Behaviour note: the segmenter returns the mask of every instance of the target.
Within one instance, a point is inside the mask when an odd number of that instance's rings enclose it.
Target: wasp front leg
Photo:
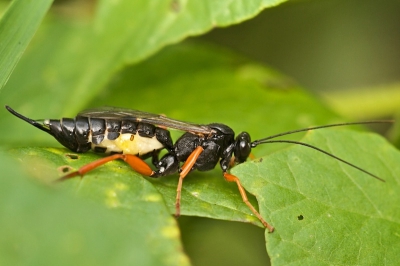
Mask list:
[[[249,201],[247,197],[246,192],[241,183],[238,177],[226,172],[223,173],[225,180],[227,180],[229,182],[236,182],[237,185],[243,201],[249,208],[253,213],[269,231],[271,234],[274,230],[274,227],[272,226],[267,222],[266,222],[260,214]]]
[[[269,232],[273,232],[275,227],[271,226],[268,222],[266,222],[260,214],[248,200],[246,192],[241,183],[239,179],[239,178],[234,175],[227,172],[230,169],[233,157],[232,158],[232,153],[233,149],[230,148],[232,147],[228,147],[228,149],[224,152],[223,156],[225,156],[220,160],[220,164],[222,171],[223,169],[223,175],[226,181],[231,182],[235,182],[237,185],[243,201],[266,228],[268,228]]]

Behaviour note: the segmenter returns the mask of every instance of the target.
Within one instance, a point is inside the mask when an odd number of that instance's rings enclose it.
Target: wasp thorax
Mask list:
[[[250,135],[246,132],[241,132],[236,138],[234,151],[235,161],[239,163],[246,161],[246,160],[250,154],[251,150],[251,142]]]

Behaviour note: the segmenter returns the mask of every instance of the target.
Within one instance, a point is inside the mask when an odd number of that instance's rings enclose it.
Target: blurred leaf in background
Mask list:
[[[161,50],[165,46],[190,36],[204,33],[217,26],[228,26],[252,17],[264,8],[276,5],[283,1],[218,1],[188,2],[172,0],[161,3],[154,1],[111,1],[58,3],[46,19],[1,94],[2,105],[8,104],[26,116],[33,118],[51,118],[72,117],[83,108],[103,105],[118,106],[164,114],[172,118],[198,123],[220,122],[231,126],[235,132],[248,131],[254,139],[293,129],[344,121],[316,98],[305,91],[290,78],[224,48],[193,39]],[[23,186],[26,192],[20,193],[13,189],[3,195],[2,206],[5,214],[16,211],[2,220],[10,239],[14,238],[12,232],[21,232],[13,246],[6,239],[0,248],[8,262],[22,262],[33,254],[38,263],[48,261],[44,250],[55,249],[58,258],[79,253],[70,262],[114,263],[129,264],[133,261],[142,265],[185,265],[190,263],[183,250],[187,251],[193,264],[262,265],[268,263],[265,252],[257,256],[263,243],[262,236],[253,242],[254,230],[246,238],[248,226],[224,226],[210,221],[183,219],[179,229],[172,217],[177,180],[176,176],[153,179],[142,177],[120,162],[112,162],[80,179],[76,178],[58,185],[45,185],[61,175],[56,169],[64,165],[76,168],[96,159],[98,155],[90,153],[73,156],[49,136],[3,111],[0,118],[6,126],[0,128],[0,140],[6,156],[17,158],[24,166],[25,174],[16,170],[15,163],[7,164],[7,188]],[[278,145],[263,145],[253,150],[257,159],[233,169],[254,196],[248,196],[254,205],[260,204],[260,211],[278,230],[266,236],[267,248],[275,265],[308,263],[316,256],[321,263],[331,262],[335,264],[372,262],[376,263],[397,261],[395,236],[399,230],[393,210],[399,203],[392,183],[398,183],[397,165],[398,153],[387,143],[359,132],[347,130],[336,133],[328,130],[306,136],[304,140],[353,162],[387,179],[387,183],[381,183],[313,151]],[[242,201],[235,185],[224,181],[219,169],[204,173],[193,172],[185,179],[182,194],[182,215],[239,221],[260,225]],[[345,248],[353,243],[346,238],[354,233],[359,238],[353,246],[368,250],[380,243],[388,251],[380,257],[374,253],[358,252]],[[360,227],[363,218],[373,221],[384,220],[377,233],[385,236],[385,242],[371,236],[376,228],[370,226]],[[114,246],[116,242],[121,253],[110,253],[107,261],[95,254]],[[362,212],[355,209],[367,196],[373,201]],[[239,243],[246,243],[249,254],[237,251]],[[78,244],[73,251],[62,247],[77,240]],[[43,229],[40,218],[55,222]],[[72,235],[72,240],[65,245],[61,235]],[[66,213],[58,214],[55,206],[58,201]],[[348,199],[348,206],[328,197]],[[31,215],[39,222],[29,224],[26,215]],[[86,230],[94,221],[98,229]],[[319,219],[325,212],[333,219]],[[330,250],[338,250],[332,261]],[[63,223],[66,217],[73,217],[71,222]],[[182,247],[179,230],[184,234]],[[179,132],[173,132],[174,139],[179,138]],[[27,202],[39,202],[31,207]],[[47,239],[38,244],[36,239]],[[302,246],[294,250],[291,245]],[[289,138],[301,139],[302,135]],[[334,237],[330,228],[335,228]],[[328,205],[333,212],[326,211]]]
[[[399,14],[400,10],[399,1],[395,0],[383,1],[367,0],[361,1],[332,0],[328,1],[289,1],[275,8],[268,9],[253,19],[229,28],[218,28],[200,38],[235,50],[255,60],[271,65],[285,73],[316,94],[322,94],[331,108],[344,115],[364,120],[379,116],[389,117],[395,112],[399,111],[400,104],[398,94],[399,89],[392,89],[398,85],[400,74],[400,48]],[[357,97],[348,98],[353,95]]]
[[[5,85],[8,79],[29,43],[32,38],[53,1],[51,0],[39,0],[37,1],[13,1],[10,5],[7,12],[1,17],[0,24],[0,38],[3,40],[0,43],[0,49],[2,56],[0,63],[0,89]]]

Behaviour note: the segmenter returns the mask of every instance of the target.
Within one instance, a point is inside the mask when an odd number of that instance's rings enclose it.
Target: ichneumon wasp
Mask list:
[[[275,228],[266,222],[248,200],[245,191],[238,178],[228,172],[233,165],[245,162],[249,156],[252,149],[261,144],[272,143],[288,143],[301,145],[316,150],[359,170],[381,181],[385,180],[357,166],[319,148],[303,142],[290,140],[271,140],[275,138],[294,133],[331,127],[350,125],[378,123],[392,123],[392,120],[381,120],[335,124],[313,127],[286,132],[270,136],[259,140],[252,141],[248,132],[242,132],[235,137],[234,131],[226,125],[218,123],[203,125],[184,122],[163,116],[135,110],[111,107],[104,107],[82,111],[74,118],[35,120],[30,119],[18,113],[6,105],[7,110],[19,118],[55,137],[63,146],[75,152],[82,153],[91,150],[109,155],[84,166],[58,179],[60,181],[77,176],[83,176],[88,172],[112,160],[121,159],[130,165],[132,169],[143,175],[154,178],[179,173],[176,200],[176,216],[180,216],[180,209],[181,191],[183,180],[189,172],[194,170],[205,171],[213,169],[219,162],[224,177],[227,181],[236,183],[243,200],[253,213],[271,233]],[[168,129],[176,129],[185,132],[174,144]],[[143,160],[151,157],[154,170]],[[159,159],[159,154],[162,149],[166,149],[167,153]]]

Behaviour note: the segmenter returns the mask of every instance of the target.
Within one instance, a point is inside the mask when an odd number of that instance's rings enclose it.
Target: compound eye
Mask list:
[[[235,145],[234,154],[236,162],[241,163],[245,161],[247,161],[246,160],[250,154],[251,150],[251,142],[250,135],[246,132],[241,132],[237,137],[235,141]]]

